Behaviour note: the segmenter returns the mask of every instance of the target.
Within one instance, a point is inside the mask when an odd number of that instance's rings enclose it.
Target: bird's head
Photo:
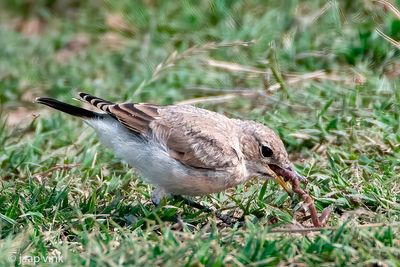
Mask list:
[[[270,177],[274,178],[288,191],[286,184],[280,177],[281,175],[286,180],[290,180],[292,176],[300,180],[304,180],[306,179],[294,170],[293,165],[290,161],[282,140],[279,137],[274,131],[262,124],[250,121],[242,121],[241,126],[242,131],[241,138],[241,147],[249,177],[269,178]]]

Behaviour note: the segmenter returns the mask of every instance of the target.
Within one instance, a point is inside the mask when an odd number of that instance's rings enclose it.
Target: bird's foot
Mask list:
[[[232,227],[233,226],[237,223],[241,224],[242,222],[226,214],[224,214],[220,211],[216,210],[214,210],[199,203],[187,198],[180,196],[174,196],[175,199],[183,201],[186,205],[187,205],[205,212],[211,213],[215,214],[216,218],[220,220],[224,223]]]
[[[226,224],[232,227],[236,224],[238,224],[238,226],[243,226],[243,221],[241,219],[237,219],[233,217],[226,214],[222,214],[220,211],[216,211],[215,213],[216,217]]]
[[[230,226],[234,226],[237,223],[241,224],[243,222],[240,222],[236,219],[226,214],[224,214],[220,211],[212,209],[190,199],[183,197],[179,195],[173,195],[172,197],[176,200],[181,201],[185,204],[191,207],[195,208],[204,212],[212,213],[220,220],[224,223]],[[152,203],[156,206],[160,205],[162,201],[170,196],[165,190],[159,187],[156,187],[153,191],[151,195],[151,199]],[[180,216],[175,218],[174,218],[173,222],[174,221],[181,224],[182,222]]]

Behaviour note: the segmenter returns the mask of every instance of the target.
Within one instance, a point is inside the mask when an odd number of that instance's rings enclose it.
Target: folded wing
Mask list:
[[[235,124],[228,118],[220,114],[191,106],[160,106],[151,104],[135,103],[126,103],[116,104],[81,92],[79,96],[87,102],[111,115],[120,122],[128,129],[135,133],[147,136],[152,135],[160,141],[165,147],[170,156],[185,165],[196,168],[215,170],[236,166],[239,162],[241,154],[236,132]]]

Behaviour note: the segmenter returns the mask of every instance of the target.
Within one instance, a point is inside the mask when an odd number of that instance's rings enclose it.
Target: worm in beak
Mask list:
[[[287,168],[285,169],[273,164],[269,164],[268,167],[274,175],[273,175],[275,179],[284,189],[289,195],[292,195],[292,191],[288,186],[286,182],[289,181],[297,180],[302,181],[306,181],[306,178],[299,174],[291,168]]]

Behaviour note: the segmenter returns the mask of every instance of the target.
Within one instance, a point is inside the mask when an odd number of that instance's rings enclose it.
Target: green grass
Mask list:
[[[312,266],[400,266],[400,197],[400,112],[399,51],[374,30],[379,29],[395,40],[400,40],[400,21],[378,2],[358,1],[255,1],[199,1],[174,2],[170,1],[89,1],[84,4],[77,1],[7,1],[0,3],[0,94],[1,112],[0,135],[0,265],[9,265],[11,255],[38,256],[42,265],[55,265],[42,260],[47,256],[62,255],[63,265],[107,266],[130,265],[203,266],[277,265]],[[171,200],[156,209],[150,202],[152,187],[138,180],[136,172],[117,159],[99,143],[92,130],[76,119],[31,103],[35,96],[50,96],[72,103],[77,91],[84,91],[112,100],[170,104],[189,99],[237,93],[237,88],[255,94],[224,100],[202,102],[198,105],[230,116],[263,122],[279,133],[299,171],[310,179],[306,188],[314,198],[319,211],[328,206],[334,209],[328,225],[334,228],[305,234],[275,232],[305,219],[298,198],[292,199],[274,182],[253,181],[225,192],[196,199],[204,204],[245,220],[244,226],[229,227],[216,220],[214,216],[191,208],[176,200]],[[316,71],[325,71],[317,78],[295,83],[289,74],[305,75]],[[267,90],[277,84],[276,75],[259,73],[272,69],[285,80],[286,90]],[[38,20],[45,26],[36,34],[28,30],[27,21]],[[110,25],[110,14],[120,14],[128,27]],[[210,60],[225,61],[225,68],[211,67]],[[171,220],[179,214],[185,224],[182,229]],[[17,117],[17,124],[10,125],[10,117]],[[28,114],[41,114],[35,119]]]

